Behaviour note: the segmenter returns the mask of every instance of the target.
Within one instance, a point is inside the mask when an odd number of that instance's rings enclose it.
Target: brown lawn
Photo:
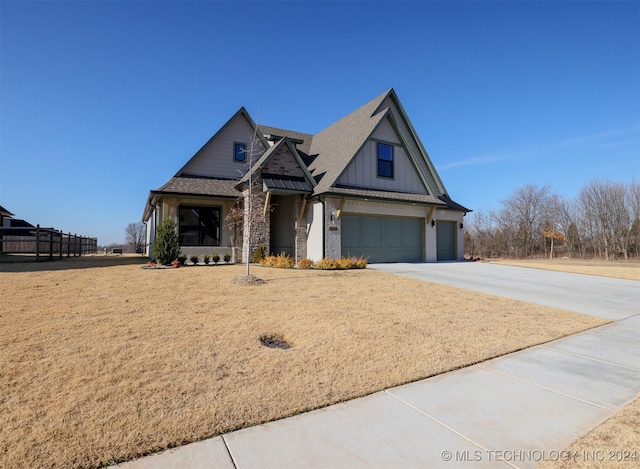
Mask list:
[[[259,286],[234,285],[229,281],[245,271],[243,266],[192,267],[163,270],[142,270],[139,258],[95,256],[37,264],[0,264],[0,363],[0,467],[92,467],[129,459],[158,450],[339,402],[464,366],[603,324],[601,319],[368,270],[346,271],[305,271],[252,267],[252,272],[268,282]],[[269,349],[257,340],[263,334],[279,334],[292,346],[289,350]]]
[[[554,461],[547,461],[539,465],[537,469],[575,469],[587,467],[597,469],[605,468],[616,469],[628,469],[640,467],[640,398],[621,409],[612,417],[567,448],[564,453],[565,459]]]
[[[586,260],[561,258],[550,261],[547,259],[531,259],[523,260],[503,259],[497,260],[498,263],[503,264],[524,267],[534,268],[584,274],[604,276],[632,280],[640,280],[640,264],[637,260],[626,262],[619,262],[596,260]]]

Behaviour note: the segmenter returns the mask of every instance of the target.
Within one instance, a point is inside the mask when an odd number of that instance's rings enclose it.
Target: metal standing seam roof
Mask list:
[[[313,188],[311,184],[307,181],[301,181],[288,179],[272,178],[263,178],[262,180],[265,188],[272,190],[282,190],[300,192],[304,192],[310,194],[313,192]]]

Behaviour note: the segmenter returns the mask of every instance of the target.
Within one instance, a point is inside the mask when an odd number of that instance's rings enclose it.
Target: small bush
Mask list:
[[[152,253],[157,262],[163,265],[168,265],[175,260],[176,260],[180,252],[178,235],[176,229],[176,224],[174,220],[170,218],[166,218],[158,227],[156,233],[154,243],[152,247]]]
[[[203,257],[203,259],[204,263],[208,265],[210,263],[210,259],[211,259],[209,255],[207,254],[206,253]]]
[[[366,267],[368,263],[367,259],[362,257],[355,258],[357,257],[342,257],[336,260],[325,258],[319,261],[314,264],[314,268],[324,270],[335,270],[358,269],[362,269]]]
[[[269,255],[271,256],[265,256],[260,262],[261,266],[262,265],[279,268],[292,268],[295,266],[295,262],[293,258],[284,253],[282,253],[277,256]]]
[[[198,264],[199,260],[199,256],[194,254],[190,256],[190,260],[194,265]]]
[[[180,265],[184,266],[185,265],[187,260],[187,256],[182,253],[180,253],[177,259],[180,264]]]
[[[267,255],[266,247],[264,245],[260,244],[255,250],[252,255],[251,260],[252,263],[260,263],[262,259],[264,259]]]
[[[230,261],[232,256],[229,254],[224,254],[223,258],[224,262],[228,264]]]
[[[300,269],[311,269],[313,266],[313,261],[309,260],[311,259],[303,258],[305,259],[302,259],[298,262],[297,267]]]
[[[220,261],[220,256],[216,253],[214,252],[213,256],[212,254],[212,259],[215,265],[216,264]]]

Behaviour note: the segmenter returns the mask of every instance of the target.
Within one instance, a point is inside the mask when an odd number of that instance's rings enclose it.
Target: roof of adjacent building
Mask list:
[[[14,216],[14,214],[4,208],[5,207],[0,206],[0,215],[10,217]]]

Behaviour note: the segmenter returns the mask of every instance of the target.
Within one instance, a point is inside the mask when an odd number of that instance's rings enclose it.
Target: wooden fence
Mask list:
[[[36,261],[52,260],[58,258],[76,256],[81,256],[85,254],[97,254],[97,238],[91,238],[69,233],[67,234],[53,228],[43,228],[38,225],[34,227],[0,227],[0,263],[3,257],[11,255],[24,256],[35,256]]]

